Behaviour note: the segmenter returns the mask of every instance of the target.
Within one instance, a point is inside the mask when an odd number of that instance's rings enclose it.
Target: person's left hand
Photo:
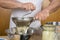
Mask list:
[[[40,20],[45,20],[49,15],[49,10],[46,9],[42,10],[42,11],[37,13],[34,18]]]

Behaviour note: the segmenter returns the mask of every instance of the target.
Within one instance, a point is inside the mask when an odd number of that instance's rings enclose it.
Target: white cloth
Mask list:
[[[30,14],[28,16],[34,17],[34,16],[37,12],[41,10],[42,2],[44,0],[16,0],[23,3],[25,3],[30,2],[34,4],[36,7],[36,9]],[[17,26],[13,23],[12,18],[13,17],[22,17],[24,15],[29,13],[29,11],[22,10],[18,9],[14,9],[13,11],[12,9],[12,12],[10,20],[10,28],[15,27]],[[38,24],[40,23],[36,22],[34,23],[33,21],[33,25]],[[41,25],[36,25],[39,26]],[[32,27],[32,26],[31,25],[31,27]]]

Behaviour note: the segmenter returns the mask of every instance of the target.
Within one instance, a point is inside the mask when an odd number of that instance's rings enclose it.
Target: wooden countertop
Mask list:
[[[0,38],[3,38],[9,40],[8,36],[0,36]]]
[[[37,34],[36,35],[32,35],[30,39],[28,40],[41,40],[41,35]],[[9,40],[8,36],[0,36],[0,38],[4,38],[8,40]],[[20,40],[17,38],[13,39],[16,40]],[[16,37],[17,37],[17,36],[16,35]]]
[[[36,31],[33,35],[32,34],[29,40],[42,40],[42,31],[38,30],[40,31]],[[18,35],[14,35],[13,40],[20,40],[20,36]],[[9,37],[7,36],[0,36],[0,38],[4,38],[8,40],[9,40]]]

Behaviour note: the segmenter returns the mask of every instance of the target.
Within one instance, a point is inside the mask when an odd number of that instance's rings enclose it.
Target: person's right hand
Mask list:
[[[23,9],[26,10],[31,10],[31,11],[35,10],[35,6],[31,3],[24,3],[22,6]]]

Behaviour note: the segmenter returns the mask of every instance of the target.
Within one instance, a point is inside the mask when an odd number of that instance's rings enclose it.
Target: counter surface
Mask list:
[[[39,34],[35,35],[32,35],[30,39],[28,40],[41,40],[41,35],[37,35]],[[8,40],[9,40],[8,36],[0,36],[0,38],[4,38]],[[18,40],[17,38],[16,40]],[[15,40],[15,39],[14,38],[14,40]]]

